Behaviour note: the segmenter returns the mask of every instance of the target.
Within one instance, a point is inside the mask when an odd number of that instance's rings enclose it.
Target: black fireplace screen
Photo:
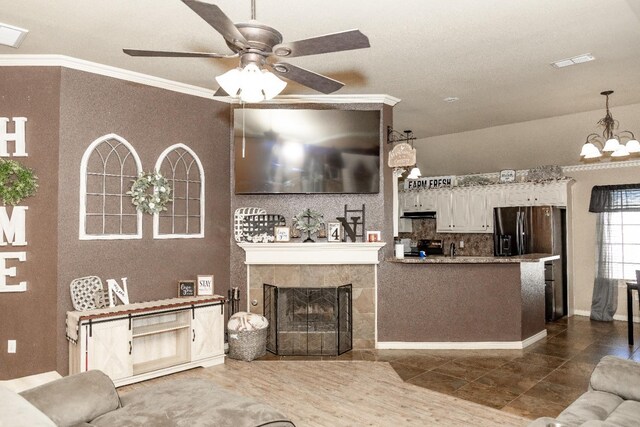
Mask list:
[[[269,322],[269,326],[267,338],[267,350],[278,355],[336,355],[341,354],[352,349],[352,284],[337,287],[311,288],[296,288],[278,287],[264,283],[264,314]]]

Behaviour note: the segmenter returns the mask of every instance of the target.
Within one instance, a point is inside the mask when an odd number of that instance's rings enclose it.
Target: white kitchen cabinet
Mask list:
[[[497,207],[503,206],[504,200],[504,194],[501,188],[490,188],[485,194],[485,217],[484,217],[486,225],[484,232],[493,233],[494,225],[494,208]]]
[[[410,191],[402,193],[402,206],[403,212],[430,211],[434,211],[436,207],[436,198],[433,190],[423,190],[421,191]]]
[[[524,183],[504,185],[505,197],[504,206],[542,206],[546,205],[555,206],[566,206],[567,202],[567,181],[554,182],[537,184],[533,183]]]
[[[452,196],[452,192],[449,190],[433,190],[436,195],[436,232],[452,232],[454,228],[453,223]]]
[[[469,225],[469,206],[470,202],[469,197],[469,191],[465,189],[461,190],[451,190],[451,232],[467,232]]]
[[[200,366],[205,367],[224,363],[224,298],[220,296],[187,297],[118,306],[106,309],[67,313],[69,344],[69,369],[70,375],[96,368],[104,371],[113,381],[116,387]],[[77,331],[77,336],[70,336],[70,331]]]
[[[488,193],[483,189],[478,188],[476,189],[471,189],[466,192],[468,196],[467,211],[467,221],[465,229],[465,232],[475,233],[482,233],[487,231],[487,210],[486,205]]]

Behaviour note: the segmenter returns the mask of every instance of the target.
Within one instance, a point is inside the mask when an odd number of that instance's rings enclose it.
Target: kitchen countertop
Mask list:
[[[414,257],[409,257],[402,259],[391,258],[385,261],[404,264],[503,264],[522,263],[548,261],[559,259],[560,255],[542,254],[537,254],[528,254],[517,256],[504,257],[492,256],[457,256],[453,257],[447,256],[428,256],[424,258]]]

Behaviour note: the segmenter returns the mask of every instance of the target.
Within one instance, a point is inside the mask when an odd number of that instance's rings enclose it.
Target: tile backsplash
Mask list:
[[[418,240],[423,239],[439,239],[443,240],[444,254],[449,255],[449,246],[451,242],[455,242],[458,255],[475,256],[493,256],[493,252],[494,246],[492,233],[436,233],[436,219],[412,219],[412,233],[399,233],[399,238],[410,238],[412,241],[412,246],[417,245]],[[459,247],[459,241],[464,241],[464,248]]]

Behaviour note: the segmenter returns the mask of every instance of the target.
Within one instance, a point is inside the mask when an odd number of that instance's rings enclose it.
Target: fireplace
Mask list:
[[[270,285],[263,283],[264,305],[263,313],[269,322],[267,341],[267,350],[278,355],[338,355],[352,349],[353,330],[352,325],[352,284],[342,286],[317,288],[309,287],[282,287]]]

